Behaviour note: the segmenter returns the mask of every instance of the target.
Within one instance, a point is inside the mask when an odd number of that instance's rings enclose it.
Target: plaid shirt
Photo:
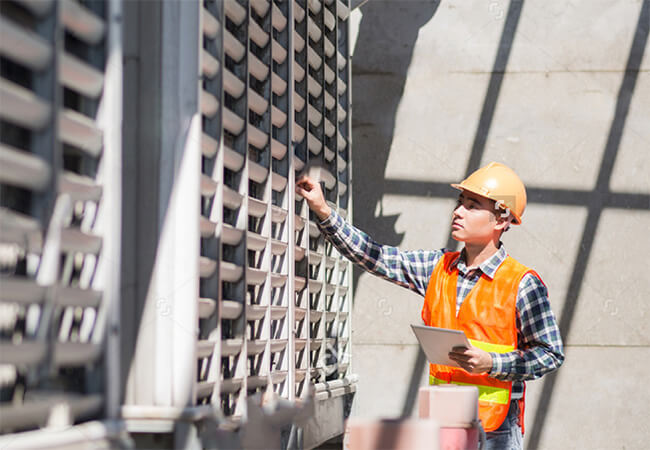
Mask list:
[[[563,345],[558,326],[549,302],[546,288],[539,278],[532,274],[526,274],[522,279],[519,286],[516,305],[516,324],[518,332],[518,347],[515,351],[502,354],[491,352],[493,366],[489,376],[506,381],[513,381],[512,399],[521,398],[524,392],[524,381],[535,379],[558,368],[564,361]],[[379,244],[362,231],[349,224],[334,210],[331,215],[318,225],[326,238],[332,243],[342,255],[369,272],[424,296],[433,270],[443,254],[450,250],[416,251],[401,251],[396,247]],[[492,278],[500,265],[508,255],[502,244],[498,251],[476,268],[467,268],[464,258],[464,250],[454,263],[458,269],[457,298],[457,313],[465,297],[483,274]]]

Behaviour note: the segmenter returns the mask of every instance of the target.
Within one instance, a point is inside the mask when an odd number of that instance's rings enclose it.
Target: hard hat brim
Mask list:
[[[453,183],[449,185],[458,190],[471,192],[484,198],[494,201],[498,201],[499,200],[487,195],[486,195],[478,190],[467,186],[463,186],[462,184]],[[521,219],[515,212],[510,209],[509,211],[513,218],[512,224],[517,225],[521,225]]]

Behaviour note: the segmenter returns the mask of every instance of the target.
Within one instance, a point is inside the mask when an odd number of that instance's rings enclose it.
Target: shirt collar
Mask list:
[[[500,265],[501,265],[508,255],[503,244],[500,241],[499,248],[492,256],[487,259],[476,268],[491,279],[493,279],[496,272]],[[469,271],[465,261],[465,251],[463,248],[456,260],[452,262],[451,267],[457,267],[459,271],[464,275]]]

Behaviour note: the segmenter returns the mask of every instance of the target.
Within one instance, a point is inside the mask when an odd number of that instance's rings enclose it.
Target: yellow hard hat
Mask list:
[[[506,208],[511,212],[514,218],[513,224],[521,224],[521,217],[525,209],[527,201],[525,186],[513,170],[503,164],[492,162],[487,165],[475,171],[459,184],[451,184],[452,187],[461,190],[466,190],[492,200],[496,201],[498,205],[505,209]]]

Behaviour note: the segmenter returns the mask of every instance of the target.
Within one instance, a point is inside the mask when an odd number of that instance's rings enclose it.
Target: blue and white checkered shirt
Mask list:
[[[535,379],[558,368],[564,361],[563,344],[554,314],[551,309],[545,285],[534,274],[527,274],[522,279],[519,286],[516,306],[517,312],[518,347],[515,351],[502,354],[491,353],[493,365],[489,376],[506,381],[513,381],[512,399],[522,398],[524,391],[524,381]],[[332,243],[342,255],[369,272],[424,296],[434,268],[447,249],[433,250],[401,251],[396,247],[379,244],[362,231],[349,224],[334,210],[331,215],[318,225],[326,239]],[[502,244],[498,251],[476,268],[467,268],[463,251],[455,263],[458,269],[457,298],[457,312],[464,299],[483,273],[491,279],[500,265],[508,255]]]

